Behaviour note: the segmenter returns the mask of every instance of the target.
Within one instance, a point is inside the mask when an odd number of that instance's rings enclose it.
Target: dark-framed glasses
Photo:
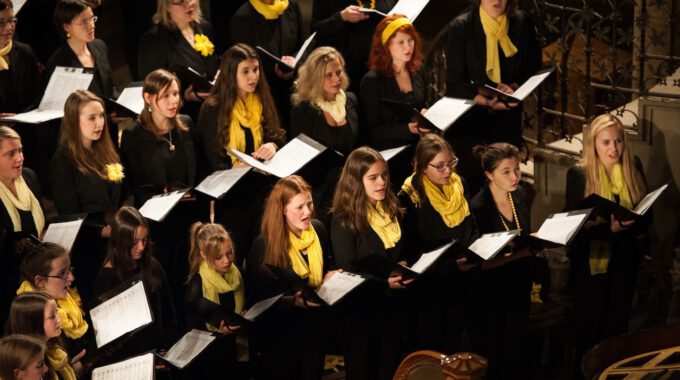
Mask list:
[[[66,281],[69,276],[74,274],[74,267],[70,267],[63,271],[64,272],[56,275],[47,275],[43,277],[53,278],[56,278]]]
[[[16,17],[11,17],[13,18],[5,19],[0,19],[0,29],[2,29],[6,27],[7,25],[11,25],[15,26],[18,22],[18,18]]]
[[[444,172],[448,167],[451,171],[452,170],[457,166],[459,159],[455,156],[452,155],[449,161],[445,162],[441,162],[435,165],[431,164],[428,163],[429,166],[434,167],[437,171],[442,172]]]

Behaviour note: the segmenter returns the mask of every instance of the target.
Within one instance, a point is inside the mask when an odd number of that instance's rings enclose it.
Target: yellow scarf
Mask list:
[[[288,6],[288,0],[274,0],[273,5],[266,4],[261,0],[249,0],[254,9],[264,17],[265,19],[270,20],[278,19],[280,15],[284,13]]]
[[[0,71],[8,70],[10,62],[5,57],[9,55],[13,46],[13,43],[11,39],[8,44],[4,47],[0,49]]]
[[[480,6],[479,11],[483,30],[486,37],[486,72],[489,79],[496,83],[501,83],[501,72],[498,48],[499,44],[504,53],[505,57],[510,57],[516,54],[517,49],[508,36],[509,24],[506,14],[501,14],[496,20],[492,17]]]
[[[66,336],[72,339],[77,339],[83,336],[87,331],[89,326],[83,317],[83,313],[81,307],[81,300],[76,288],[70,288],[65,299],[55,299],[58,306],[57,313],[62,320],[60,327]],[[25,292],[34,292],[37,290],[27,281],[23,281],[17,291],[17,294],[21,294]]]
[[[455,173],[451,173],[449,183],[443,187],[443,193],[425,176],[423,176],[423,188],[428,200],[432,206],[440,215],[446,225],[450,228],[457,226],[470,214],[468,204],[464,196],[464,189],[460,177]],[[405,180],[402,189],[407,195],[408,194],[412,202],[418,207],[420,207],[420,199],[418,193],[412,184],[413,174]]]
[[[384,245],[385,249],[393,248],[400,239],[401,237],[401,229],[397,220],[391,218],[384,210],[381,202],[379,201],[375,207],[369,205],[368,214],[368,221],[371,227],[378,235]]]
[[[315,103],[322,111],[328,112],[333,119],[338,123],[344,120],[346,116],[346,95],[344,91],[340,90],[333,101],[320,100]]]
[[[4,183],[0,181],[0,198],[12,221],[15,232],[22,230],[21,219],[18,210],[27,211],[31,211],[38,235],[40,235],[44,227],[45,221],[43,213],[39,203],[35,196],[28,187],[23,178],[23,176],[19,176],[14,182],[17,194],[17,198]]]
[[[254,149],[257,150],[262,144],[263,135],[261,123],[262,119],[262,105],[258,96],[253,93],[248,93],[245,104],[239,97],[235,102],[232,110],[231,121],[229,131],[229,141],[226,147],[246,153],[253,153],[251,152],[245,152],[246,146],[246,137],[242,127],[250,129],[253,135]],[[233,164],[239,161],[234,156],[230,156]]]
[[[50,364],[50,367],[54,370],[52,378],[56,380],[76,380],[76,376],[74,371],[69,362],[67,353],[60,348],[55,348],[48,351],[46,356]]]
[[[323,254],[319,239],[314,227],[310,224],[310,228],[302,231],[300,239],[293,233],[289,231],[289,236],[290,248],[288,254],[292,264],[293,270],[302,278],[308,278],[308,285],[315,288],[319,287],[322,283],[323,277]],[[309,266],[302,256],[301,251],[306,251],[309,262]]]

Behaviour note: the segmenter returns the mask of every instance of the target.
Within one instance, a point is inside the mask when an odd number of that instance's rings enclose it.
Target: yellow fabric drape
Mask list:
[[[385,249],[393,248],[400,239],[401,237],[401,229],[397,220],[391,218],[384,210],[381,202],[377,202],[376,207],[369,205],[368,216],[368,221],[371,227],[378,235],[384,245]]]
[[[45,222],[43,212],[37,199],[28,187],[22,176],[19,176],[14,182],[17,194],[17,198],[4,183],[0,180],[0,198],[12,221],[15,232],[22,229],[20,216],[18,210],[27,211],[31,212],[38,234],[41,235]]]
[[[8,44],[4,47],[0,49],[0,71],[8,70],[10,62],[5,57],[9,55],[13,46],[13,43],[11,39]]]
[[[466,217],[470,215],[469,206],[465,198],[463,185],[459,176],[455,173],[451,173],[449,183],[443,186],[443,192],[438,189],[426,176],[423,176],[423,189],[431,205],[440,215],[446,225],[450,228],[459,225]],[[412,202],[418,207],[420,207],[420,201],[418,193],[412,184],[413,174],[405,180],[402,189],[407,195],[408,194]]]
[[[262,15],[265,19],[270,20],[278,19],[280,15],[284,13],[287,8],[289,4],[288,0],[274,0],[273,4],[271,5],[265,3],[261,0],[250,0],[250,3],[256,11]]]
[[[510,57],[516,54],[518,50],[508,36],[509,25],[507,15],[503,14],[494,19],[480,6],[479,11],[483,30],[486,37],[486,72],[489,79],[496,83],[501,83],[501,73],[499,53],[498,49],[499,43],[505,57]]]
[[[69,362],[67,353],[60,348],[55,348],[48,351],[46,355],[50,364],[50,367],[54,369],[53,379],[58,380],[58,379],[65,380],[76,380],[76,376],[74,371]]]
[[[328,101],[322,100],[315,103],[322,111],[328,112],[331,117],[338,123],[344,120],[346,116],[346,95],[344,91],[340,90],[333,101]]]
[[[245,103],[239,98],[235,102],[232,110],[231,121],[229,129],[229,141],[226,148],[230,148],[245,153],[253,153],[251,152],[245,152],[246,146],[246,140],[245,133],[241,127],[250,129],[253,136],[254,149],[257,150],[262,144],[263,134],[261,122],[262,120],[262,105],[258,96],[253,93],[248,93]],[[237,163],[238,159],[234,156],[230,155],[233,164]]]
[[[87,331],[89,326],[83,317],[83,313],[81,307],[81,301],[80,296],[75,288],[70,288],[65,299],[55,299],[58,306],[57,313],[62,320],[61,327],[63,333],[68,337],[72,339],[77,339],[83,336]],[[21,294],[27,292],[36,292],[37,290],[27,281],[23,281],[16,293]]]
[[[289,231],[289,236],[290,248],[288,253],[294,272],[302,278],[307,278],[309,286],[316,288],[322,284],[323,276],[323,253],[319,239],[314,227],[310,224],[310,228],[302,231],[300,239],[293,233]],[[309,264],[303,259],[301,251],[306,251]]]

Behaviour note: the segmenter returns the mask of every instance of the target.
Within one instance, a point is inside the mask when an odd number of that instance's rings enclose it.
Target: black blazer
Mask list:
[[[39,180],[36,174],[31,170],[24,167],[22,175],[27,185],[36,198],[40,201],[41,197]],[[0,202],[0,233],[9,232],[14,231],[13,223],[7,210],[2,202]],[[35,224],[31,222],[31,226],[26,226],[22,225],[21,231],[32,233],[38,235],[38,233],[35,229]],[[33,221],[30,211],[26,211],[25,213],[30,220]],[[25,212],[21,211],[20,214]],[[22,222],[24,219],[22,216]]]
[[[135,204],[138,208],[154,195],[155,190],[144,185],[163,185],[168,184],[166,168],[162,154],[169,148],[164,140],[158,141],[155,136],[138,122],[137,122],[123,132],[121,143],[121,157],[125,169],[126,177],[131,185],[135,199]],[[184,185],[193,186],[195,181],[196,169],[196,160],[193,140],[189,132],[183,132],[175,127],[172,132],[178,139],[173,141],[177,147],[176,153],[183,151],[186,156],[187,171]],[[190,118],[184,115],[180,115],[185,125],[192,130],[193,124]]]
[[[96,95],[105,99],[107,98],[116,97],[111,67],[109,59],[107,46],[103,40],[96,39],[87,43],[87,47],[92,55],[95,62],[94,75],[93,79],[88,89]],[[75,67],[82,68],[83,66],[73,51],[68,44],[64,43],[54,53],[47,62],[44,74],[44,84],[47,85],[52,74],[57,66]]]
[[[471,202],[471,210],[474,214],[480,234],[504,231],[506,230],[500,219],[500,214],[487,183],[473,198]],[[530,207],[525,190],[519,185],[512,195],[522,234],[531,234],[530,215]],[[512,229],[516,224],[510,222],[506,220],[506,224]]]
[[[388,104],[380,99],[385,99],[407,103],[418,110],[425,106],[425,83],[422,70],[412,73],[411,78],[413,91],[408,94],[401,92],[394,77],[387,77],[372,69],[362,78],[360,96],[364,120],[368,135],[370,146],[378,150],[382,150],[416,142],[420,136],[411,133],[408,128],[408,124],[411,120],[411,110],[406,107],[402,110]]]
[[[24,112],[36,105],[40,99],[41,79],[38,65],[38,61],[32,49],[29,45],[19,42],[15,40],[11,51],[9,55],[10,63],[9,70],[0,71],[0,109],[0,113],[17,113]]]
[[[65,148],[58,148],[50,162],[49,171],[50,184],[53,190],[53,196],[56,208],[60,215],[65,215],[86,212],[93,212],[117,209],[121,203],[122,183],[114,183],[103,179],[95,173],[85,175],[78,170],[70,155]]]

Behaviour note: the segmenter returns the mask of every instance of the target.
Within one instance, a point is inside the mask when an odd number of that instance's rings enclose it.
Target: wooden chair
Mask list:
[[[435,351],[421,350],[410,354],[403,360],[394,376],[393,380],[473,380],[482,379],[485,375],[488,363],[486,359],[473,353],[458,353],[448,356]]]

